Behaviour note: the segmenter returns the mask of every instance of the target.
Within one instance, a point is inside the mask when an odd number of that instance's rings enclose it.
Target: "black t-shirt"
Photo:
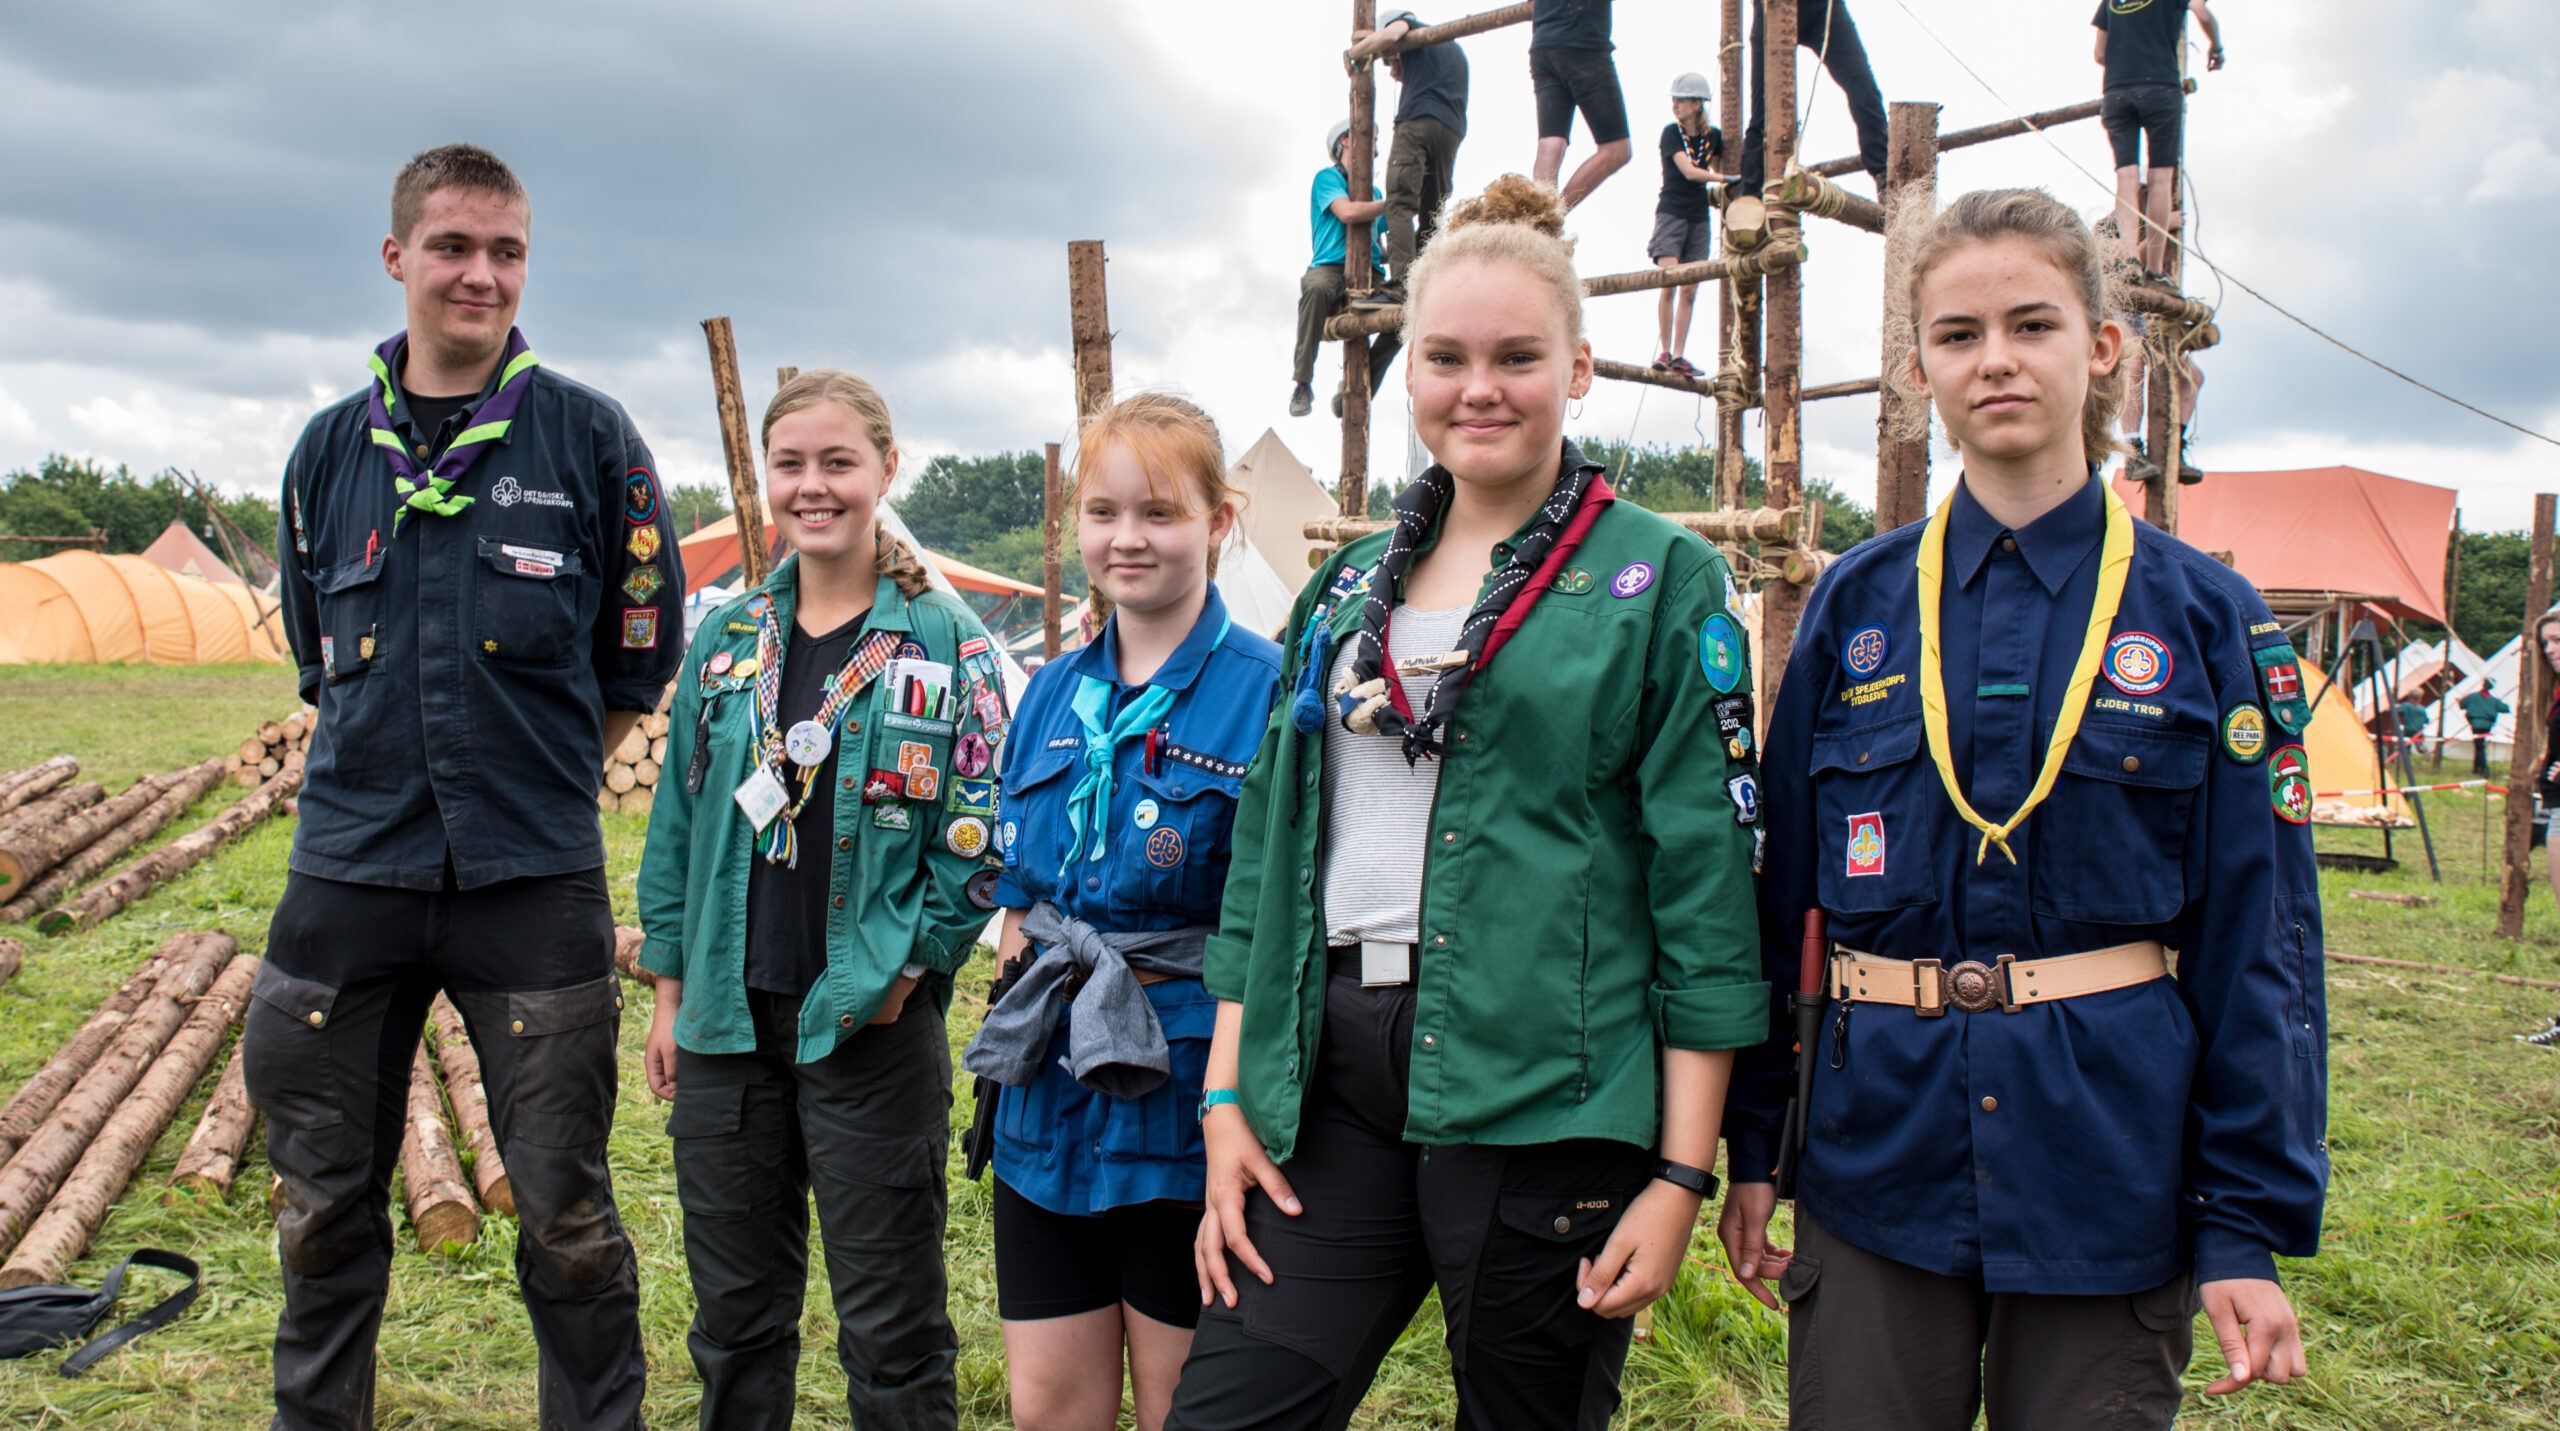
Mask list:
[[[759,851],[751,857],[747,904],[745,983],[750,988],[793,997],[807,994],[827,965],[825,941],[835,829],[833,801],[842,742],[840,737],[821,765],[811,797],[796,820],[798,866],[768,862]],[[867,627],[867,613],[832,631],[815,637],[794,626],[785,652],[778,695],[781,730],[813,716],[823,701],[827,679],[840,671]],[[797,797],[799,768],[785,759],[786,789]]]
[[[2154,83],[2176,85],[2181,83],[2180,63],[2185,18],[2189,9],[2188,0],[2100,0],[2092,24],[2108,35],[2104,64],[2104,87],[2111,89],[2122,86]]]
[[[1611,0],[1535,0],[1532,19],[1531,50],[1568,49],[1609,51],[1613,49],[1611,37]]]
[[[1400,100],[1393,122],[1400,123],[1419,118],[1433,118],[1448,126],[1459,138],[1465,137],[1469,74],[1467,59],[1456,42],[1442,42],[1403,52],[1401,59],[1402,72]],[[1413,20],[1413,28],[1424,28],[1420,20]]]
[[[1712,126],[1693,139],[1675,122],[1666,125],[1660,139],[1662,185],[1656,213],[1695,222],[1707,219],[1711,211],[1706,183],[1689,179],[1678,167],[1675,156],[1686,150],[1694,166],[1712,170],[1723,149],[1720,130]]]
[[[425,397],[414,395],[405,395],[408,410],[406,415],[413,429],[420,438],[432,446],[439,446],[437,438],[444,425],[478,399],[480,394],[475,393],[456,397]]]

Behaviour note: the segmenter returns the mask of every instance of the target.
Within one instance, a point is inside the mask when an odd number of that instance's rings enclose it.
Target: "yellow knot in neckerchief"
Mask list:
[[[1962,792],[1951,758],[1942,663],[1940,608],[1948,518],[1953,493],[1936,508],[1922,534],[1917,561],[1923,716],[1928,747],[1951,802],[1967,823],[1984,833],[1976,857],[1979,864],[1995,844],[2013,865],[2018,862],[2006,839],[2051,792],[2080,725],[2126,583],[2134,546],[2133,523],[2126,508],[2111,486],[2102,486],[2106,515],[2098,583],[2085,635],[2037,781],[2021,807],[2006,820],[1994,825],[1976,811]]]

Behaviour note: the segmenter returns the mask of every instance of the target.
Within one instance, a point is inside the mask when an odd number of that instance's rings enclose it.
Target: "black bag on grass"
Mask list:
[[[203,1284],[197,1263],[177,1253],[143,1248],[112,1268],[96,1291],[61,1285],[28,1286],[0,1292],[0,1358],[20,1357],[84,1338],[113,1310],[129,1267],[137,1263],[176,1272],[188,1278],[188,1285],[135,1318],[79,1348],[59,1369],[63,1376],[79,1375],[104,1356],[133,1340],[174,1320],[198,1295]]]

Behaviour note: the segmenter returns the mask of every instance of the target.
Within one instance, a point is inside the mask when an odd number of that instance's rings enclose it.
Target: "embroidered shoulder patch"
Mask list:
[[[1699,641],[1701,667],[1708,682],[1718,693],[1732,693],[1742,681],[1745,649],[1741,634],[1732,619],[1722,611],[1710,615],[1701,623]]]
[[[2289,641],[2279,641],[2252,649],[2252,654],[2267,709],[2277,725],[2288,735],[2300,735],[2308,728],[2312,712],[2305,696],[2299,664]]]
[[[635,467],[626,474],[623,509],[626,521],[634,527],[653,524],[658,514],[659,500],[655,478],[646,468]]]
[[[2227,755],[2241,765],[2255,764],[2266,755],[2268,741],[2267,719],[2256,703],[2243,701],[2230,708],[2223,716],[2220,726],[2221,740]]]
[[[620,644],[623,649],[632,650],[656,649],[659,637],[659,611],[654,607],[626,608],[622,614]]]
[[[1851,676],[1861,679],[1871,676],[1885,664],[1889,655],[1889,632],[1881,624],[1869,624],[1851,633],[1840,649],[1843,669]]]
[[[2130,631],[2116,634],[2107,645],[2102,666],[2110,682],[2129,696],[2146,696],[2158,692],[2168,684],[2173,671],[2173,660],[2167,644],[2147,632]]]

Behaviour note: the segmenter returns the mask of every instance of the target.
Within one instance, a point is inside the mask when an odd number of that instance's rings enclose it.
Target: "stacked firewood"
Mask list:
[[[306,705],[279,721],[265,721],[224,758],[224,775],[235,784],[252,788],[288,769],[298,772],[302,769],[311,736],[318,722],[318,712]]]
[[[647,815],[653,807],[655,790],[668,759],[670,712],[674,690],[671,683],[655,711],[643,717],[617,747],[607,752],[597,804],[603,810]]]
[[[180,933],[161,947],[0,1110],[0,1253],[0,1289],[58,1282],[87,1248],[111,1208],[206,1073],[247,1006],[258,962],[225,933]],[[234,1117],[230,1161],[234,1169],[249,1132],[246,1117]]]

